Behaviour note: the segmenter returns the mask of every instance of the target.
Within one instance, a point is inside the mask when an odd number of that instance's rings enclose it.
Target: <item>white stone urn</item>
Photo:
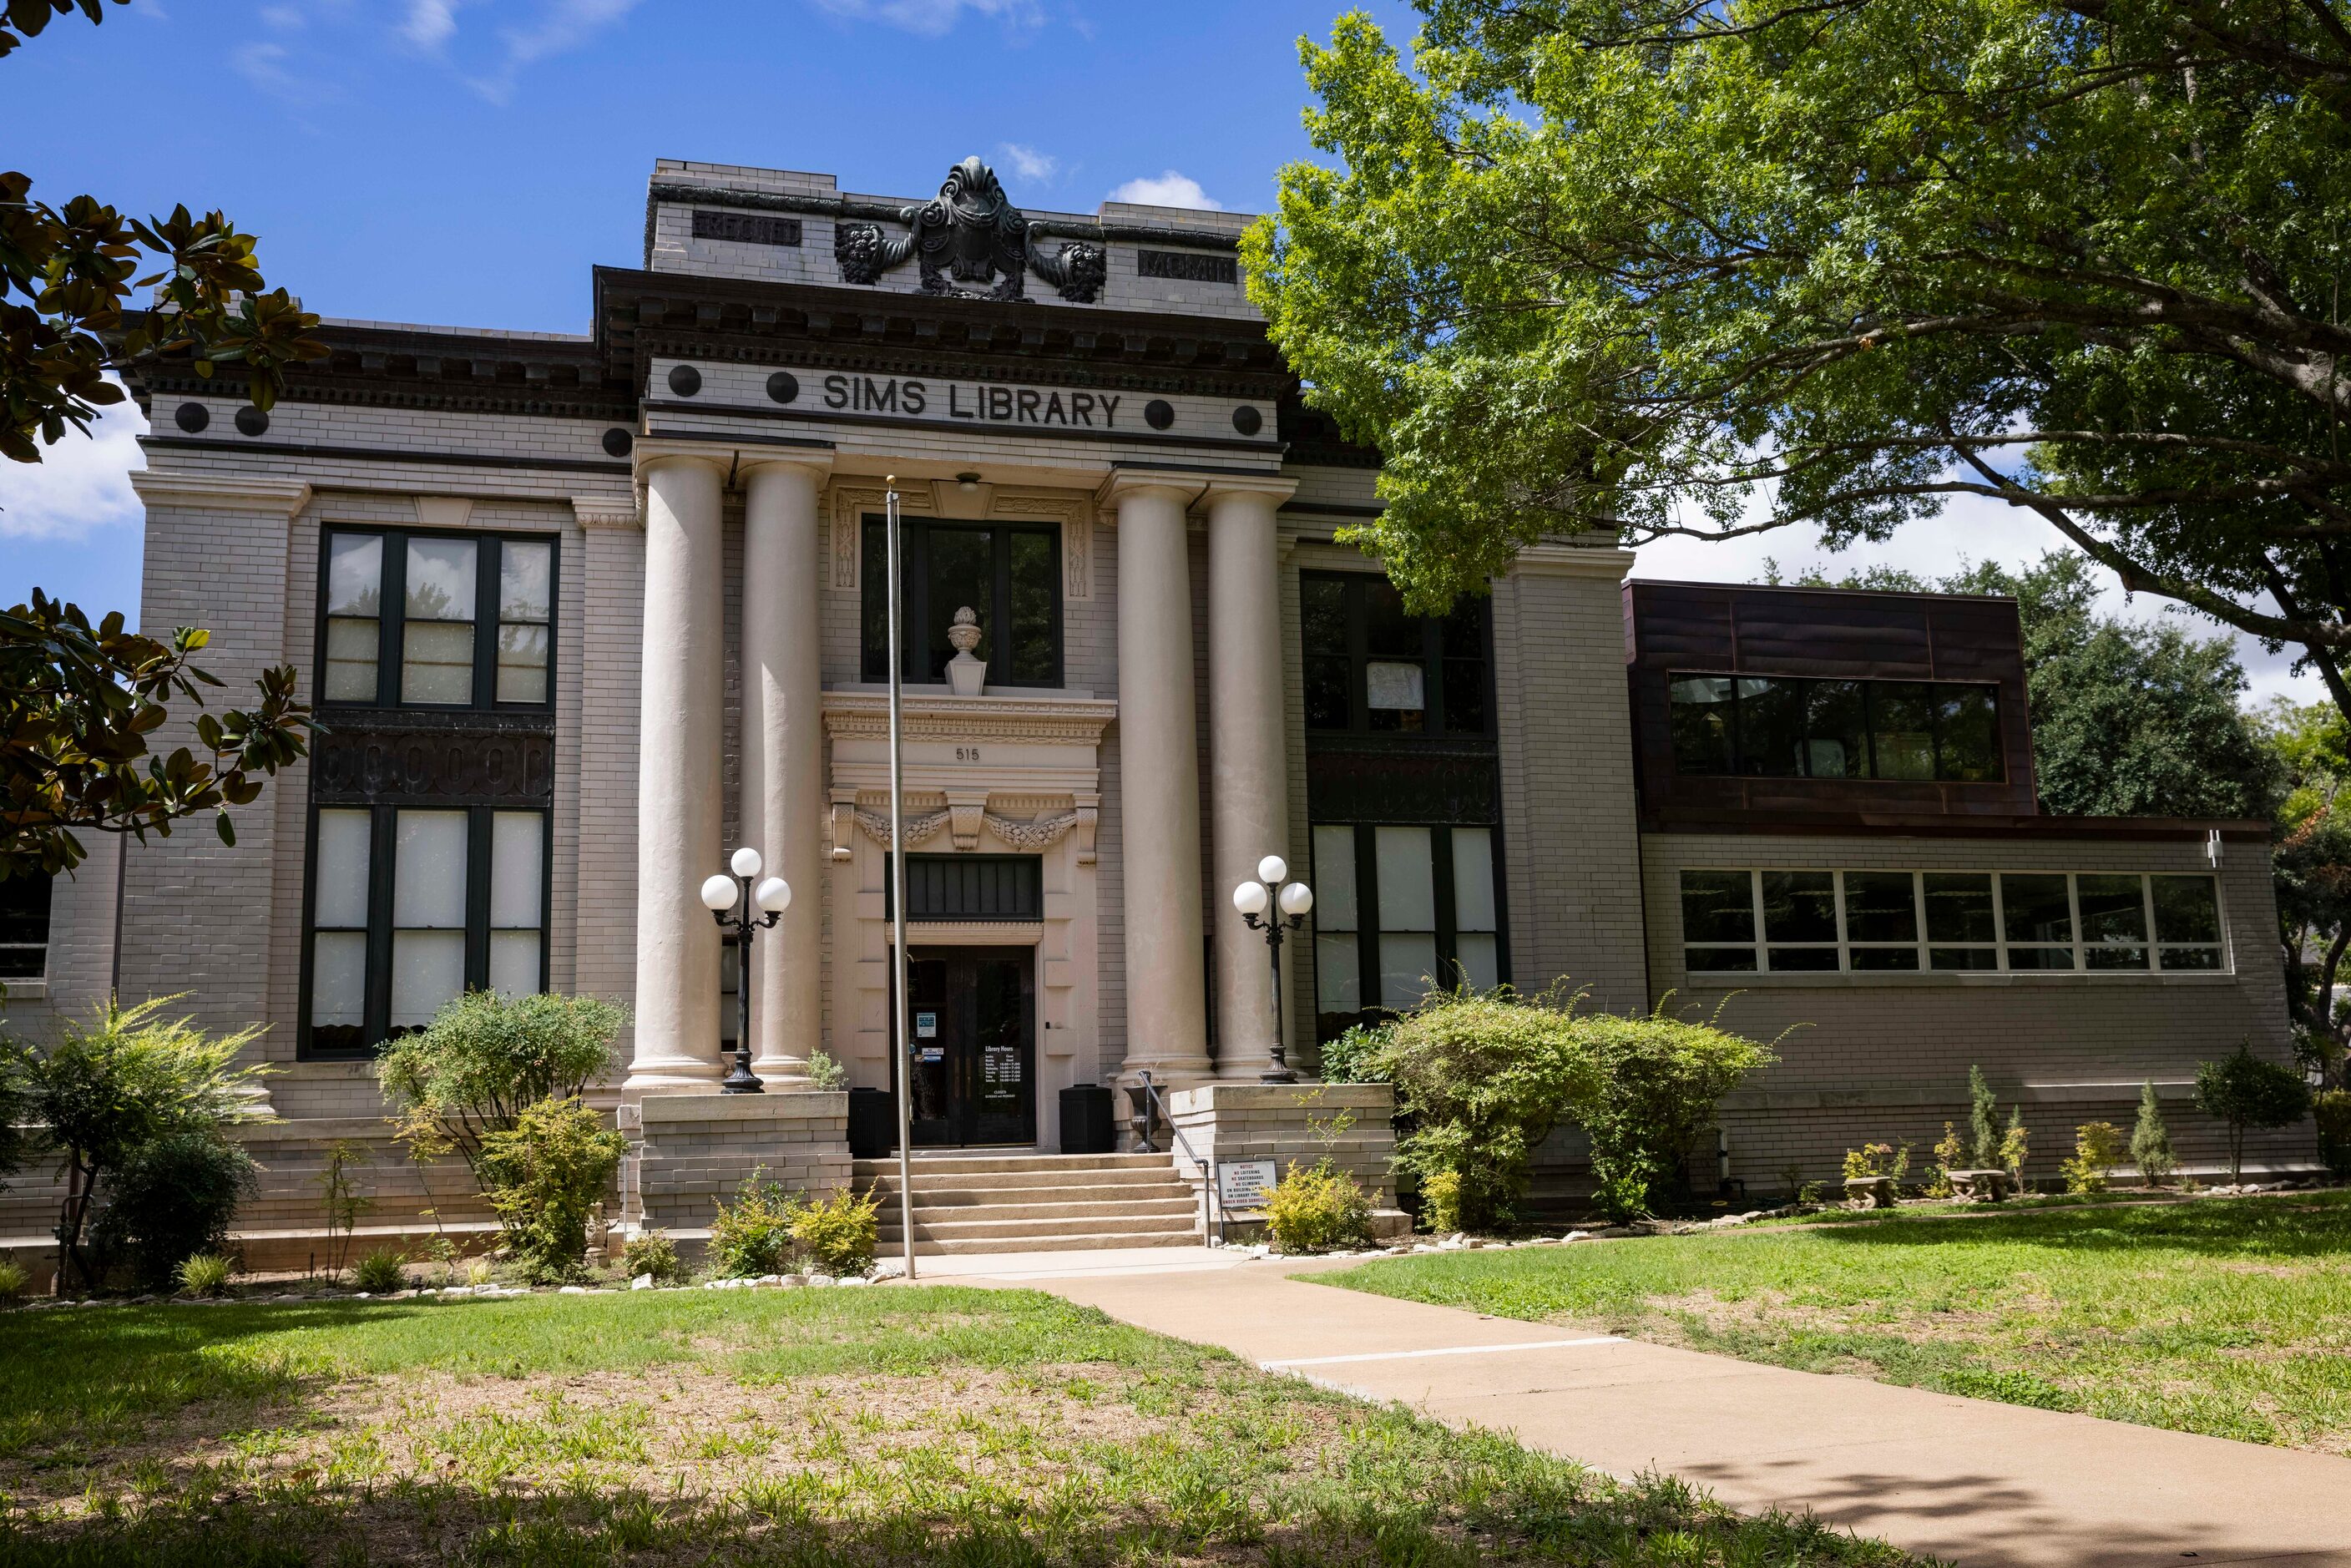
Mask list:
[[[955,612],[946,636],[957,652],[946,666],[952,690],[955,695],[975,697],[982,695],[987,662],[974,657],[973,651],[981,640],[982,634],[975,612],[966,605]]]

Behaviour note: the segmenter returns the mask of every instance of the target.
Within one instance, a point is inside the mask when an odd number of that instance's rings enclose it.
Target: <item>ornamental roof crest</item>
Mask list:
[[[996,172],[975,154],[951,169],[935,199],[900,209],[899,219],[910,232],[903,236],[888,235],[878,223],[842,223],[835,228],[835,255],[843,280],[870,286],[911,259],[918,263],[922,292],[953,298],[1005,300],[1025,300],[1025,277],[1030,270],[1071,302],[1094,303],[1107,277],[1104,247],[1084,241],[1063,243],[1049,253],[1037,243],[1041,230],[1011,204]]]

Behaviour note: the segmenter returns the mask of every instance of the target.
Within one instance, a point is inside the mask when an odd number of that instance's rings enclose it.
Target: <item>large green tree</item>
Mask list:
[[[2337,999],[2336,989],[2351,955],[2351,727],[2330,704],[2298,705],[2281,699],[2265,715],[2264,734],[2285,781],[2273,857],[2273,879],[2283,941],[2286,991],[2300,1054],[2335,1082],[2343,1082],[2351,1039],[2351,998]]]
[[[2101,612],[2096,568],[2076,552],[2055,549],[2020,570],[1982,562],[1938,579],[1883,567],[1845,575],[1835,586],[1915,591],[2008,595],[2017,600],[2025,660],[2036,784],[2045,809],[2060,815],[2266,819],[2278,793],[2282,767],[2261,726],[2239,706],[2247,680],[2228,639],[2198,635],[2170,617],[2147,625]],[[1828,583],[1817,571],[1803,580]]]
[[[1357,531],[1423,608],[1479,584],[1531,538],[1577,529],[1724,536],[1808,522],[1834,543],[1880,537],[1962,494],[2031,510],[2134,591],[2167,596],[2307,656],[2351,712],[2351,460],[2341,428],[2351,403],[2342,287],[2351,244],[2351,0],[1418,0],[1426,23],[1405,60],[1364,15],[1343,16],[1328,47],[1304,43],[1312,141],[1330,160],[1283,170],[1277,216],[1252,228],[1243,249],[1251,290],[1314,402],[1384,455],[1384,516]]]

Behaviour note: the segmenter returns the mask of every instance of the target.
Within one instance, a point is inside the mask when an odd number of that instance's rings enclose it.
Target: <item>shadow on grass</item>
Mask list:
[[[1896,1216],[1844,1225],[1793,1228],[1779,1232],[1842,1246],[1917,1248],[2011,1243],[2092,1250],[2160,1248],[2217,1257],[2319,1257],[2351,1253],[2351,1191],[2208,1200],[2180,1204],[2123,1204],[1973,1215],[1959,1218]]]

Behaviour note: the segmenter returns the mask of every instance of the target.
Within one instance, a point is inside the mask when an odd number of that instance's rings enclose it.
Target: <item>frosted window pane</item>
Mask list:
[[[1318,934],[1315,944],[1318,1010],[1323,1012],[1353,1012],[1362,1009],[1359,941],[1354,933]]]
[[[465,622],[474,621],[477,544],[469,540],[410,539],[407,551],[405,597],[406,614],[412,618]]]
[[[541,909],[544,817],[538,812],[499,812],[493,815],[493,830],[490,925],[500,928],[537,928],[543,925]]]
[[[380,536],[334,535],[329,541],[327,613],[372,618],[381,614],[381,583],[383,540]]]
[[[337,618],[327,622],[324,699],[340,702],[373,703],[377,698],[380,622],[373,619]]]
[[[1453,868],[1456,930],[1459,932],[1493,932],[1498,926],[1493,875],[1491,830],[1458,828],[1452,830]]]
[[[364,928],[368,924],[371,842],[371,813],[363,810],[330,810],[319,812],[313,925],[321,927]]]
[[[498,930],[490,935],[488,985],[490,989],[516,996],[534,995],[540,991],[540,933],[535,930]]]
[[[507,620],[544,622],[549,619],[551,601],[552,547],[548,543],[507,543],[501,548],[500,617]]]
[[[1402,1010],[1417,1005],[1429,989],[1438,964],[1434,936],[1382,931],[1379,946],[1380,963],[1381,1006]]]
[[[1412,711],[1425,708],[1425,673],[1421,664],[1374,661],[1365,664],[1368,708]]]
[[[314,936],[311,1021],[314,1026],[359,1026],[363,1023],[367,936],[363,932],[320,932]]]
[[[1465,983],[1469,988],[1479,991],[1492,990],[1499,982],[1497,936],[1482,933],[1465,933],[1457,937],[1457,955]]]
[[[1421,827],[1383,827],[1374,830],[1379,925],[1382,930],[1434,931],[1436,927],[1430,830]]]
[[[411,621],[404,631],[402,700],[408,703],[467,704],[473,699],[474,629],[471,623]]]
[[[545,625],[509,623],[499,626],[496,695],[499,702],[543,702],[547,700],[549,629]]]
[[[393,1028],[420,1027],[429,1023],[439,1007],[463,991],[465,965],[465,937],[462,931],[396,931],[392,944],[391,1022]]]
[[[467,842],[467,818],[465,812],[403,810],[397,817],[393,925],[397,927],[463,927],[465,922]]]
[[[1358,928],[1357,896],[1355,868],[1355,829],[1348,826],[1317,826],[1312,830],[1314,917],[1319,931],[1353,931]]]

